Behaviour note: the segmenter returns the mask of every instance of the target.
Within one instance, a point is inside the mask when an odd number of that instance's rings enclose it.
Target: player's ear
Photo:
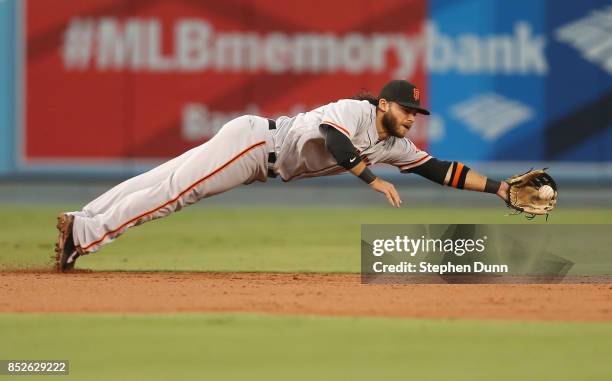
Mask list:
[[[378,103],[378,107],[381,111],[386,112],[389,110],[390,104],[386,99],[382,98],[380,98]]]

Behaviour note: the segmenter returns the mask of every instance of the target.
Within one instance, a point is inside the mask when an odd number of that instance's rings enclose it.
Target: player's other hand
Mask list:
[[[377,178],[369,184],[371,188],[385,195],[391,205],[398,208],[400,207],[402,201],[401,200],[398,193],[395,188],[394,185],[379,178]]]

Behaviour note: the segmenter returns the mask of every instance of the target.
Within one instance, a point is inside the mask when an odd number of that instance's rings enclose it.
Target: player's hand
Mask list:
[[[497,192],[497,194],[503,201],[507,203],[508,201],[508,197],[509,185],[507,182],[503,181],[502,180],[500,187]]]
[[[400,207],[402,201],[401,200],[398,193],[395,188],[394,185],[379,178],[376,178],[373,182],[369,184],[371,188],[385,195],[391,205],[398,208]]]

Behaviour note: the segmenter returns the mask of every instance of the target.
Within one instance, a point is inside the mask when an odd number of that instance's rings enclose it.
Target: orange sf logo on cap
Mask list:
[[[418,101],[420,97],[420,93],[418,88],[414,87],[416,88],[413,88],[413,95],[414,99]]]

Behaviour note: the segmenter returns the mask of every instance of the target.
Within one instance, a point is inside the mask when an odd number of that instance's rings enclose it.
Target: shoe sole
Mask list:
[[[70,219],[67,215],[62,213],[57,218],[57,222],[56,227],[58,230],[58,238],[55,247],[55,268],[57,272],[64,272],[68,271],[72,269],[72,267],[68,268],[66,267],[62,268],[62,263],[68,260],[67,258],[63,258],[64,254],[64,246],[66,241],[66,237],[68,234],[67,230],[70,223]]]

